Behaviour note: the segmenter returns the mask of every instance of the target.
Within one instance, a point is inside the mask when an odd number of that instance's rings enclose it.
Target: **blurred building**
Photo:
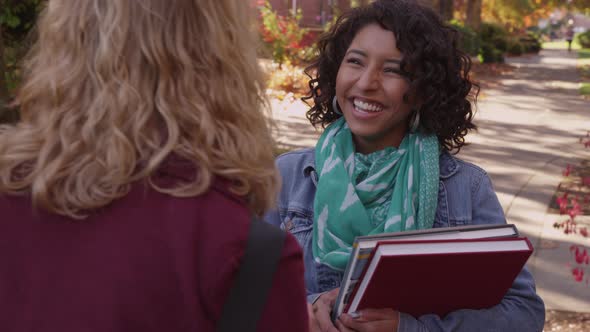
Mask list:
[[[285,15],[292,13],[298,9],[301,9],[303,15],[301,25],[308,28],[320,28],[324,26],[324,24],[331,21],[333,17],[337,16],[355,6],[367,4],[374,0],[268,0],[272,7],[281,15]],[[438,4],[437,0],[417,0],[417,1],[429,6],[434,6]]]
[[[563,9],[555,9],[550,15],[548,19],[540,19],[538,24],[539,28],[544,29],[551,27],[553,30],[558,32],[558,36],[566,30],[567,26],[572,25],[576,33],[584,32],[590,30],[590,17],[581,13],[573,13]]]
[[[590,17],[587,16],[579,13],[575,14],[574,13],[572,19],[573,21],[574,31],[580,33],[580,32],[584,32],[590,30]]]
[[[331,21],[333,17],[338,15],[342,12],[351,8],[355,3],[360,4],[369,2],[369,0],[314,0],[269,0],[269,2],[276,11],[281,15],[287,15],[301,8],[303,16],[301,22],[302,27],[315,28],[321,28],[326,23]]]

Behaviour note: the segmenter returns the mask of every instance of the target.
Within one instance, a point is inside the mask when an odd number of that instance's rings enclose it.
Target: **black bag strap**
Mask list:
[[[251,222],[247,244],[243,258],[235,280],[222,310],[221,317],[217,325],[217,332],[255,331],[270,290],[272,284],[274,273],[281,257],[286,234],[278,228],[267,223],[254,218]]]

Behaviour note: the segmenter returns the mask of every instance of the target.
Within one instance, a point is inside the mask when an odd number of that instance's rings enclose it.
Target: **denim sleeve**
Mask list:
[[[407,314],[401,313],[398,332],[437,331],[511,331],[534,332],[543,330],[545,315],[544,303],[536,293],[533,277],[525,267],[517,277],[512,286],[498,305],[490,308],[478,310],[458,310],[450,313],[442,318],[436,315],[423,315],[417,319]],[[473,196],[473,224],[505,223],[503,212],[488,176],[484,173],[474,187]]]
[[[264,217],[264,221],[273,225],[279,228],[281,223],[280,219],[280,215],[277,209],[275,209],[266,213]],[[313,293],[307,295],[307,302],[311,304],[312,304],[324,293]]]
[[[278,209],[274,209],[267,212],[264,217],[264,221],[275,226],[280,228],[281,226],[281,222],[280,215]]]

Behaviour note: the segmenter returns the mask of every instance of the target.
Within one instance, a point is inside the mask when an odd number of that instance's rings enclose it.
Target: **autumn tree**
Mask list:
[[[535,0],[535,7],[533,12],[529,14],[525,17],[525,22],[528,25],[532,25],[536,24],[539,19],[548,17],[556,8],[564,9],[570,11],[577,11],[582,13],[586,15],[590,15],[590,0],[574,0],[570,1],[556,0]]]
[[[448,21],[453,19],[454,7],[454,0],[438,0],[438,9],[439,13],[444,20]]]
[[[465,21],[466,25],[474,30],[478,30],[481,23],[482,0],[467,0],[466,7],[466,16]]]
[[[491,21],[500,22],[512,29],[518,29],[536,24],[538,19],[546,17],[557,8],[561,8],[570,11],[579,11],[590,15],[590,0],[484,0],[482,3],[481,16],[485,21]],[[482,0],[467,0],[471,2]]]
[[[7,73],[5,60],[4,59],[4,45],[2,33],[2,27],[0,24],[0,110],[2,109],[4,104],[8,98],[8,88],[6,80],[6,73]]]
[[[27,37],[31,28],[33,27],[36,21],[38,13],[47,0],[0,0],[0,122],[12,119],[15,119],[13,115],[2,114],[5,103],[10,99],[11,89],[15,85],[18,78],[16,66],[22,56],[28,48]]]
[[[350,7],[352,8],[362,6],[368,4],[374,0],[350,0]]]

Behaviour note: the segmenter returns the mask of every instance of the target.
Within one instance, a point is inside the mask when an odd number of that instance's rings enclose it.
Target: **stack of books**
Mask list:
[[[332,312],[333,321],[343,313],[352,313],[367,308],[391,308],[418,317],[425,314],[436,314],[442,317],[452,311],[460,309],[480,309],[492,307],[501,301],[533,251],[532,245],[527,238],[519,236],[517,228],[511,224],[466,226],[380,234],[372,236],[362,236],[355,239],[352,253],[345,271],[341,287]]]

